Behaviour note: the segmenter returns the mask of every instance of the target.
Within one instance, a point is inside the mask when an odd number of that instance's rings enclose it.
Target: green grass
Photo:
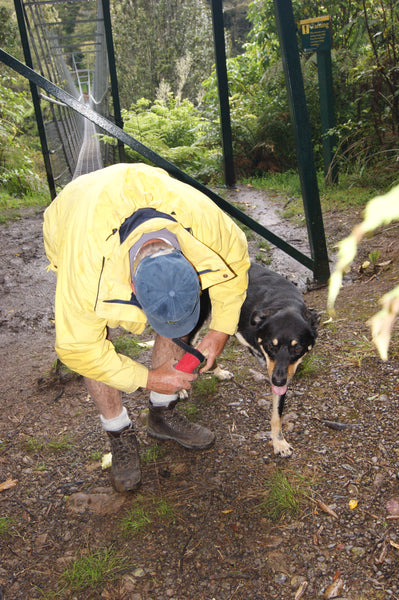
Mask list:
[[[266,265],[270,265],[271,261],[271,257],[264,253],[257,253],[255,256],[256,261],[257,261]]]
[[[296,474],[289,476],[278,470],[272,474],[271,478],[267,481],[264,492],[265,497],[258,508],[266,518],[276,522],[283,518],[289,517],[296,518],[306,501],[306,496],[310,495],[310,483],[303,478]]]
[[[125,333],[117,337],[113,342],[115,348],[118,353],[125,355],[133,359],[137,359],[143,351],[143,348],[139,346],[137,341],[131,334]]]
[[[150,515],[150,511],[142,506],[135,506],[130,509],[128,514],[123,518],[120,525],[123,535],[129,537],[137,535],[147,528],[152,522]]]
[[[258,247],[266,251],[270,251],[271,248],[270,245],[267,241],[263,239],[259,239],[258,242]]]
[[[140,459],[142,464],[147,464],[155,462],[161,458],[166,454],[166,449],[157,444],[154,444],[141,453]]]
[[[103,453],[102,452],[101,450],[95,450],[91,451],[88,457],[90,462],[101,462]]]
[[[5,537],[9,535],[13,535],[13,530],[15,523],[14,519],[12,517],[2,516],[4,517],[0,517],[0,538]]]
[[[163,498],[158,498],[147,496],[137,495],[129,510],[125,516],[121,521],[119,525],[123,535],[126,537],[134,537],[148,530],[155,521],[160,521],[167,524],[171,522],[174,523],[176,519],[175,513],[171,504]]]
[[[128,563],[127,558],[120,553],[115,552],[112,547],[100,549],[90,554],[82,556],[74,561],[71,567],[65,570],[62,576],[63,581],[71,591],[81,591],[85,589],[100,587],[119,578],[124,570],[128,567]]]
[[[47,470],[47,466],[45,462],[40,462],[42,463],[38,463],[35,467],[35,471],[42,472],[43,472]]]
[[[317,175],[319,191],[323,210],[342,209],[352,206],[362,207],[373,197],[389,190],[393,185],[391,180],[381,181],[370,176],[365,180],[359,180],[356,174],[343,173],[339,175],[339,183],[333,186],[325,185],[323,173],[319,172]],[[288,197],[289,201],[284,210],[284,216],[289,218],[299,214],[303,214],[302,192],[298,173],[293,171],[288,171],[281,173],[268,173],[259,178],[249,178],[242,182],[251,184],[254,188],[278,193]]]
[[[181,402],[179,405],[179,411],[185,415],[188,419],[194,421],[198,416],[200,412],[200,411],[196,402],[186,401],[185,402]]]
[[[32,207],[39,209],[50,204],[50,196],[48,191],[42,193],[37,192],[25,195],[16,195],[1,191],[0,194],[0,224],[6,224],[10,221],[21,219],[21,209]]]
[[[194,383],[192,387],[192,394],[196,400],[207,399],[215,394],[217,389],[217,385],[218,381],[216,377],[212,376],[200,376]]]
[[[324,367],[324,365],[328,366],[327,365],[328,360],[321,354],[316,351],[318,350],[313,350],[311,354],[306,354],[298,367],[296,376],[298,378],[307,377],[311,377],[319,374]]]
[[[73,448],[73,443],[69,435],[64,435],[59,439],[53,439],[48,442],[48,447],[51,452],[56,453],[60,453]]]
[[[359,337],[354,339],[350,340],[348,348],[344,352],[347,358],[349,363],[355,364],[357,367],[361,368],[363,360],[371,357],[376,358],[378,353],[372,341],[368,339],[365,335],[360,335]]]
[[[34,437],[27,439],[24,440],[24,445],[27,452],[34,453],[38,452],[42,450],[44,446],[44,442],[41,440]]]
[[[59,438],[50,439],[49,441],[33,437],[24,439],[24,447],[27,452],[32,453],[44,452],[59,453],[73,448],[73,442],[69,435],[64,435]]]

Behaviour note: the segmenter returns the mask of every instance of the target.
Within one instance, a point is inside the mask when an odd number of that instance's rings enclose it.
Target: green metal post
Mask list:
[[[323,151],[324,173],[327,181],[334,183],[338,183],[338,169],[336,164],[333,164],[334,150],[336,139],[334,135],[327,135],[327,132],[335,126],[334,94],[333,89],[331,54],[331,50],[318,50],[317,54],[318,76],[320,100],[321,122],[323,137],[322,141]]]
[[[109,67],[114,111],[115,124],[123,130],[123,122],[121,114],[116,68],[114,48],[112,32],[112,28],[110,12],[110,5],[109,0],[102,0],[103,15]],[[118,153],[120,162],[125,162],[125,151],[123,142],[118,139]]]
[[[39,94],[36,86],[31,80],[29,83],[35,115],[37,123],[43,157],[50,194],[52,200],[56,197],[57,193],[52,169],[42,113]],[[28,38],[23,7],[22,0],[14,0],[14,4],[16,12],[25,61],[26,65],[33,69],[33,65]]]
[[[289,102],[293,122],[298,165],[311,254],[314,261],[314,277],[316,281],[326,282],[330,276],[328,257],[320,201],[308,115],[298,49],[296,27],[291,0],[274,0],[274,6],[277,23]]]
[[[235,182],[235,176],[233,158],[232,139],[229,102],[228,82],[226,66],[226,58],[224,34],[224,28],[222,0],[211,0],[212,10],[213,28],[217,77],[218,85],[220,109],[223,149],[225,177],[225,182],[226,186],[233,186]]]

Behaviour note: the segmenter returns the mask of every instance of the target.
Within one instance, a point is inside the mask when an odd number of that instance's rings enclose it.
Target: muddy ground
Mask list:
[[[379,297],[398,283],[399,226],[389,226],[364,242],[337,302],[337,317],[330,322],[326,313],[326,287],[305,292],[307,304],[321,313],[320,333],[312,358],[289,386],[284,430],[295,451],[290,459],[274,458],[269,436],[270,391],[260,364],[232,339],[220,362],[234,373],[234,380],[216,383],[206,376],[186,404],[188,412],[215,430],[218,440],[209,451],[191,452],[169,442],[156,444],[146,434],[143,415],[148,396],[143,390],[123,398],[137,426],[143,459],[143,483],[136,495],[116,495],[110,486],[108,469],[102,469],[100,457],[110,449],[80,378],[55,368],[53,309],[54,273],[47,274],[41,235],[42,211],[28,211],[19,221],[0,227],[0,351],[1,355],[0,478],[0,495],[0,599],[5,600],[37,600],[41,598],[129,600],[316,600],[333,597],[348,600],[399,599],[399,345],[396,327],[388,362],[382,363],[371,345],[366,319],[376,311]],[[282,221],[279,211],[285,201],[243,186],[230,195],[255,217],[306,252],[305,228]],[[323,215],[331,260],[334,246],[359,219],[359,212],[351,209],[344,213],[336,211]],[[311,273],[276,250],[271,265],[304,288]],[[278,500],[268,503],[270,485],[278,479],[289,483],[299,505],[284,507]],[[359,272],[359,267],[373,250],[378,250],[377,266]],[[251,256],[269,257],[256,238],[250,240]],[[91,565],[104,561],[98,585]],[[140,359],[149,365],[150,351],[144,348]],[[282,515],[273,514],[273,507],[282,508]],[[152,339],[148,330],[142,340]]]

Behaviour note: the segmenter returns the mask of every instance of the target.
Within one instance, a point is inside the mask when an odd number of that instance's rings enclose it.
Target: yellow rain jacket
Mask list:
[[[129,255],[129,250],[144,233],[167,229],[176,235],[182,252],[198,272],[202,289],[209,288],[212,307],[211,328],[232,335],[236,331],[241,307],[246,295],[249,262],[246,238],[236,224],[205,195],[191,187],[172,178],[163,170],[142,164],[118,164],[83,176],[69,183],[45,211],[43,231],[46,254],[50,262],[49,268],[57,272],[57,282],[55,299],[56,351],[61,361],[74,371],[128,393],[147,385],[148,371],[146,367],[115,351],[113,344],[107,338],[107,326],[112,328],[120,326],[135,334],[142,333],[146,323],[146,317],[132,295]]]

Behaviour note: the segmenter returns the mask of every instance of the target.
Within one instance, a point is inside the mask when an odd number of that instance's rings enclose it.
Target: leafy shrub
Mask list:
[[[157,100],[153,103],[146,99],[142,98],[129,109],[122,111],[125,131],[133,137],[169,161],[182,170],[203,181],[218,180],[221,172],[222,158],[220,143],[220,138],[214,134],[215,124],[206,118],[186,99],[180,102],[170,92],[167,103]],[[143,161],[143,157],[130,148],[126,148],[126,153],[131,161]],[[116,143],[107,137],[103,137],[105,141]]]
[[[31,110],[28,94],[13,89],[16,84],[16,79],[3,73],[0,77],[0,185],[3,192],[16,195],[27,194],[44,189],[35,164],[36,152],[25,143],[22,130],[27,113]]]

